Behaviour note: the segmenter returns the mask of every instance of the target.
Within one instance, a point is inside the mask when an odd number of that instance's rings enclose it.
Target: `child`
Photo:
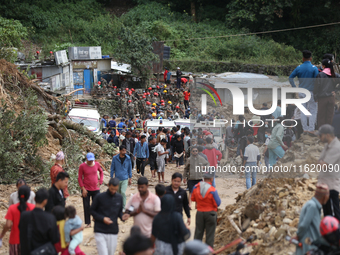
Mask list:
[[[70,244],[68,249],[70,254],[71,255],[75,255],[75,250],[78,245],[83,241],[83,233],[82,231],[72,236],[72,240],[70,242],[70,234],[71,230],[77,229],[81,227],[82,225],[82,220],[76,214],[76,210],[73,206],[69,206],[65,208],[65,217],[69,219],[65,223],[64,229],[65,235],[65,242]]]

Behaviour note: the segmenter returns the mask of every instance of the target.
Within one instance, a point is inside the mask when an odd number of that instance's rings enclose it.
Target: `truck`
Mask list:
[[[174,121],[170,121],[166,119],[153,119],[155,120],[150,120],[146,121],[145,125],[147,128],[147,129],[151,128],[152,130],[156,130],[160,127],[165,127],[163,128],[171,129],[176,126],[175,122]]]
[[[73,108],[70,111],[67,118],[68,119],[72,121],[83,125],[96,134],[99,135],[102,133],[100,129],[100,119],[101,121],[100,115],[98,111],[95,106],[87,105],[79,105],[75,104]]]

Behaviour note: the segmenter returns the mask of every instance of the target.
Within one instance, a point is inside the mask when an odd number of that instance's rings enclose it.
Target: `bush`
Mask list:
[[[4,100],[0,109],[0,175],[1,177],[0,182],[12,182],[22,174],[19,170],[24,162],[33,165],[37,157],[36,154],[38,148],[46,144],[47,123],[46,118],[47,117],[43,110],[38,105],[37,96],[31,90],[27,90],[17,99],[12,99],[12,104],[6,103]],[[17,113],[12,105],[23,105],[23,109]],[[35,169],[38,173],[41,169]]]

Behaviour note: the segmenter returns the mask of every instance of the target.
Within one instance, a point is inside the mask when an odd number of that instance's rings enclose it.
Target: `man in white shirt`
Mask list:
[[[248,136],[247,138],[247,142],[248,146],[245,148],[245,152],[244,157],[243,156],[244,161],[243,165],[245,170],[246,184],[247,189],[256,184],[256,176],[258,168],[257,167],[261,157],[260,154],[258,147],[253,144],[254,140],[254,136]],[[250,178],[251,179],[253,180],[251,182]]]
[[[157,170],[158,175],[159,183],[165,183],[164,182],[165,162],[165,158],[168,153],[169,155],[169,152],[165,150],[165,147],[167,143],[166,139],[162,139],[160,143],[157,146],[157,150],[156,148],[157,153],[157,157],[156,160],[158,169]],[[161,175],[162,177],[162,182],[161,181]]]
[[[19,203],[18,191],[15,192],[10,195],[9,203],[9,206]],[[17,189],[19,190],[20,187],[26,185],[27,185],[25,180],[23,179],[18,179],[16,185]],[[30,193],[30,196],[27,202],[27,203],[34,204],[35,204],[35,194],[32,190]]]

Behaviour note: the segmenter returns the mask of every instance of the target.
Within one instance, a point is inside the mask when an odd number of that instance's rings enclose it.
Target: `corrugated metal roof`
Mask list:
[[[236,73],[228,72],[226,73],[219,74],[203,79],[212,84],[213,84],[216,89],[221,88],[226,88],[227,84],[231,84],[240,88],[265,88],[280,87],[284,87],[291,86],[287,78],[279,78],[275,76],[269,76],[261,74],[247,73]],[[198,77],[198,82],[200,82]]]

